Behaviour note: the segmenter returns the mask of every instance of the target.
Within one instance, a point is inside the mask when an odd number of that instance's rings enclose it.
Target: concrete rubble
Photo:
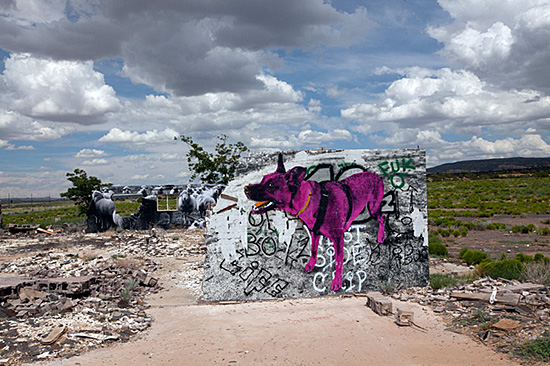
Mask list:
[[[202,232],[192,231],[167,234],[164,230],[152,230],[148,232],[128,232],[120,233],[55,235],[36,233],[32,235],[26,232],[0,235],[0,258],[11,258],[0,263],[0,365],[19,365],[26,362],[62,357],[66,358],[114,342],[126,341],[149,327],[153,320],[145,313],[149,306],[146,302],[147,296],[158,293],[162,288],[156,273],[161,267],[161,257],[180,259],[205,252]],[[200,280],[194,279],[192,287]],[[194,271],[198,269],[187,267]]]
[[[447,331],[466,335],[498,352],[509,353],[512,358],[519,358],[514,352],[517,346],[543,336],[550,337],[550,287],[539,284],[521,282],[516,280],[494,279],[487,277],[452,287],[436,290],[429,287],[416,287],[398,290],[390,294],[383,295],[378,292],[366,293],[366,306],[380,316],[394,317],[398,326],[413,326],[422,331],[428,331],[414,321],[414,313],[408,309],[407,303],[418,303],[426,311],[430,310],[444,319],[448,325]],[[465,265],[444,266],[452,269],[451,274],[469,275],[472,269]],[[437,263],[433,267],[442,268]]]
[[[471,283],[438,290],[434,290],[429,287],[403,289],[392,295],[393,299],[399,302],[413,302],[431,308],[433,312],[443,317],[449,326],[448,330],[454,332],[468,335],[473,338],[500,352],[508,353],[513,351],[517,345],[541,336],[550,329],[550,288],[543,285],[524,283],[514,280],[483,278]]]

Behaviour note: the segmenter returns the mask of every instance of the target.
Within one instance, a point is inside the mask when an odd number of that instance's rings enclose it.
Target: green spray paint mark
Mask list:
[[[390,161],[384,161],[378,164],[379,169],[381,170],[384,175],[391,183],[393,187],[397,189],[402,188],[405,184],[405,177],[409,175],[410,171],[417,169],[413,164],[413,158],[403,158],[401,159],[397,159]]]

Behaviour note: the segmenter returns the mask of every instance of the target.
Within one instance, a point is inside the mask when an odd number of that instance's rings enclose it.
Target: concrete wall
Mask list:
[[[249,158],[243,165],[236,179],[231,182],[218,202],[207,226],[207,258],[203,287],[205,300],[251,300],[287,297],[307,297],[331,294],[331,282],[333,277],[335,252],[332,243],[321,236],[316,266],[309,273],[304,270],[310,256],[311,237],[309,228],[299,219],[278,209],[260,215],[251,213],[255,201],[249,200],[244,193],[244,186],[260,182],[265,174],[273,173],[277,167],[277,153],[260,153]],[[344,236],[343,279],[342,288],[336,293],[355,293],[379,289],[382,284],[390,282],[397,286],[427,286],[429,278],[425,151],[414,149],[397,150],[317,150],[283,153],[286,170],[299,166],[307,168],[308,179],[316,181],[339,180],[362,171],[373,172],[381,178],[384,186],[382,212],[386,217],[384,227],[385,237],[382,243],[377,242],[379,223],[370,218],[367,210],[358,216]]]

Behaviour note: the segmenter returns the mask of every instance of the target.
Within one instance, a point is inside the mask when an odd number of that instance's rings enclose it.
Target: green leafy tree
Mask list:
[[[243,154],[249,150],[241,141],[234,144],[227,143],[228,138],[224,133],[216,138],[220,141],[216,145],[214,154],[207,151],[201,146],[193,141],[191,137],[180,135],[179,139],[186,143],[190,149],[186,155],[190,170],[192,171],[191,179],[199,178],[202,182],[215,184],[218,183],[227,184],[235,175],[239,160]],[[179,137],[175,137],[176,141]]]
[[[85,215],[90,203],[93,190],[100,190],[101,187],[107,187],[113,185],[110,183],[102,183],[100,179],[94,176],[88,176],[84,170],[79,169],[75,169],[74,172],[70,172],[66,174],[68,180],[73,183],[73,187],[68,188],[67,192],[60,193],[60,197],[66,197],[73,200],[78,207],[80,215]]]

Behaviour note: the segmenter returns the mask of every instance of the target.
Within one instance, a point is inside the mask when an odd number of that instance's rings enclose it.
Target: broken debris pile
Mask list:
[[[199,240],[193,245],[183,245],[178,236],[167,237],[164,232],[151,232],[142,236],[134,233],[104,236],[94,234],[69,238],[71,245],[58,243],[51,235],[47,240],[16,241],[1,240],[0,254],[5,256],[16,255],[15,259],[0,264],[0,321],[0,364],[15,365],[36,360],[76,355],[106,343],[128,339],[133,335],[149,327],[152,321],[144,311],[148,306],[143,302],[146,295],[159,292],[161,288],[153,273],[159,269],[156,257],[182,257],[192,254],[204,254],[204,242]],[[195,235],[202,238],[202,233],[197,234],[191,233],[191,239]]]
[[[403,301],[412,301],[424,305],[431,306],[434,312],[443,315],[451,326],[449,330],[460,333],[467,334],[502,352],[511,352],[518,344],[541,337],[550,326],[550,288],[543,285],[524,283],[514,280],[483,278],[466,285],[461,285],[457,287],[435,290],[428,288],[414,288],[403,290],[392,296],[396,299]]]
[[[145,307],[141,300],[147,293],[158,292],[160,288],[156,280],[148,273],[156,268],[153,262],[147,261],[143,264],[148,271],[130,266],[122,267],[115,264],[116,260],[96,258],[90,261],[86,269],[79,270],[87,274],[77,277],[56,277],[62,274],[57,270],[48,269],[48,264],[60,262],[51,253],[30,264],[25,277],[0,277],[0,311],[2,360],[11,359],[21,361],[55,356],[59,354],[75,354],[101,343],[120,339],[124,340],[150,326],[151,320],[144,312]],[[77,257],[63,258],[63,263],[80,262]],[[125,291],[129,294],[126,302],[121,302]],[[59,332],[60,326],[65,331]]]

